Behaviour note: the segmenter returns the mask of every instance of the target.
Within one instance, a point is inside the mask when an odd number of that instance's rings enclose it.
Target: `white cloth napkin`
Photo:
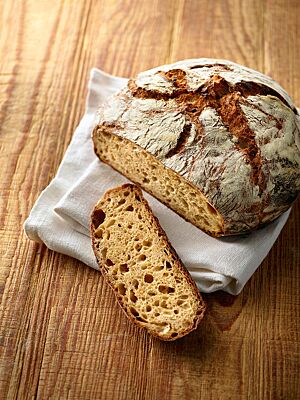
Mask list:
[[[91,138],[91,131],[94,125],[96,112],[99,106],[110,95],[125,85],[128,80],[109,75],[97,69],[92,69],[88,87],[88,94],[85,114],[76,130],[56,175],[47,188],[41,193],[24,225],[27,236],[34,241],[45,243],[48,248],[74,257],[91,267],[98,269],[92,249],[89,234],[89,217],[94,205],[106,190],[127,182],[126,178],[98,160],[94,153]],[[147,193],[144,193],[154,213],[159,219],[173,246],[196,282],[200,290],[204,292],[211,292],[222,289],[232,294],[238,294],[266,256],[277,238],[288,218],[289,211],[268,226],[245,237],[237,237],[214,239],[187,222]]]

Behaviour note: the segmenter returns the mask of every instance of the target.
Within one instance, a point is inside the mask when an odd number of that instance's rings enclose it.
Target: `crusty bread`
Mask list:
[[[161,162],[152,155],[134,143],[126,139],[115,135],[107,129],[99,128],[95,134],[96,152],[99,156],[101,160],[109,164],[129,178],[132,181],[138,184],[169,207],[201,229],[214,236],[218,236],[222,235],[222,225],[223,219],[220,213],[209,204],[201,192],[194,187],[187,181],[170,169],[166,168]]]
[[[129,319],[159,339],[168,341],[177,339],[187,334],[196,328],[203,317],[205,310],[205,305],[194,282],[169,242],[157,219],[152,212],[140,189],[134,185],[127,184],[107,192],[104,196],[96,205],[91,217],[91,232],[93,248],[102,273],[114,291],[119,302]]]
[[[275,219],[290,207],[300,190],[300,120],[296,109],[287,93],[272,79],[258,72],[228,61],[205,59],[195,59],[162,66],[139,74],[122,90],[110,98],[107,104],[100,109],[98,123],[93,133],[95,151],[101,160],[109,164],[156,197],[186,219],[201,229],[214,236],[239,234],[253,230]]]

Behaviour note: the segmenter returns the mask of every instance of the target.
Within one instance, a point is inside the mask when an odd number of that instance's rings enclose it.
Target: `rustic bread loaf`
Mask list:
[[[149,333],[163,340],[175,340],[187,334],[196,328],[203,317],[205,306],[197,287],[170,244],[158,221],[153,215],[140,189],[133,185],[128,184],[108,191],[97,204],[91,216],[91,231],[93,248],[101,270],[104,276],[114,291],[120,304],[128,317],[139,326],[147,329]]]
[[[100,110],[98,124],[93,133],[95,152],[101,159],[141,186],[186,219],[213,236],[236,234],[252,230],[273,220],[289,208],[300,189],[300,161],[299,116],[291,100],[285,91],[270,78],[257,72],[228,61],[205,59],[194,59],[160,67],[139,74],[135,79],[131,79],[126,87],[110,99],[107,105]]]

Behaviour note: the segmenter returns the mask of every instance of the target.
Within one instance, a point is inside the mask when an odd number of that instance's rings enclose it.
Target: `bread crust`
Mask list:
[[[135,143],[196,188],[223,217],[223,232],[219,235],[229,235],[249,232],[271,222],[288,209],[297,197],[300,190],[300,120],[294,105],[285,91],[271,78],[252,70],[224,60],[197,59],[184,61],[160,67],[141,73],[134,79],[130,80],[127,87],[110,99],[107,105],[100,110],[98,125],[93,134],[95,143],[97,139],[97,129],[109,129],[112,134]],[[159,194],[151,193],[161,200]],[[210,230],[205,231],[214,235]]]
[[[104,264],[99,257],[97,249],[95,245],[95,227],[94,220],[95,214],[100,207],[97,204],[92,212],[90,220],[91,220],[90,226],[92,245],[100,270],[106,281],[113,290],[117,300],[128,319],[139,327],[147,330],[151,335],[164,341],[174,341],[186,335],[197,328],[203,317],[206,310],[206,306],[194,281],[182,263],[174,248],[169,241],[165,232],[161,226],[158,219],[154,216],[150,207],[147,201],[143,196],[141,189],[135,185],[129,183],[107,191],[104,195],[100,202],[105,201],[110,197],[111,193],[126,189],[133,191],[139,195],[142,203],[143,203],[149,214],[151,224],[163,241],[165,247],[169,250],[173,257],[175,265],[185,277],[194,294],[201,305],[200,313],[195,316],[193,326],[190,327],[181,332],[178,336],[174,337],[161,336],[155,332],[148,329],[143,325],[143,323],[133,318],[127,311],[122,296],[118,295],[117,289],[115,288],[107,277],[107,270]]]

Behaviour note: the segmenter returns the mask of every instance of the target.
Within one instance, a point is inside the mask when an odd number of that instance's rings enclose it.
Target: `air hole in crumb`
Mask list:
[[[182,299],[187,299],[190,297],[187,295],[180,295],[179,298]]]
[[[164,267],[162,266],[157,266],[153,269],[156,271],[159,271],[164,269]]]
[[[132,224],[129,224],[128,227],[128,229],[132,229]]]
[[[173,332],[171,335],[172,338],[173,336],[173,338],[178,336],[178,333],[177,332]]]
[[[138,219],[141,220],[142,220],[142,215],[140,214],[138,214]]]
[[[137,298],[134,292],[133,291],[132,289],[130,292],[130,300],[134,303],[136,303],[137,299]]]
[[[126,190],[124,193],[124,197],[125,195],[127,197],[129,194],[128,190],[127,192]]]
[[[137,201],[141,201],[140,197],[137,195],[135,195],[135,197]]]
[[[145,183],[149,183],[149,179],[147,178],[143,178],[142,182]]]
[[[124,204],[126,200],[125,199],[121,199],[118,203],[118,206]]]
[[[145,261],[147,257],[145,256],[147,255],[141,254],[138,258],[139,261]]]
[[[110,237],[110,233],[108,230],[106,233],[106,239],[107,241]]]
[[[169,261],[166,261],[166,267],[168,270],[172,269],[172,267]]]
[[[140,251],[142,247],[140,243],[138,243],[135,245],[135,249],[138,251]],[[136,239],[139,240],[139,238]]]
[[[99,209],[93,212],[92,218],[92,222],[96,230],[104,221],[106,216],[103,210]]]
[[[161,307],[166,308],[167,308],[167,304],[165,300],[163,300],[160,305]]]
[[[156,292],[150,291],[148,293],[149,296],[155,296],[156,294]]]
[[[162,293],[167,294],[176,292],[175,291],[175,289],[171,287],[163,285],[159,285],[158,290]]]
[[[154,302],[154,306],[159,306],[159,300],[157,300]]]
[[[153,277],[151,274],[145,274],[144,279],[145,282],[148,283],[152,283],[154,278]]]
[[[118,227],[121,227],[121,225],[122,224],[118,223]]]
[[[112,266],[115,264],[111,261],[113,260],[107,259],[106,260],[106,265],[108,266]]]
[[[161,314],[157,312],[154,314],[156,317],[160,315]]]
[[[152,307],[149,305],[146,306],[146,311],[149,312],[152,310]]]
[[[121,295],[124,296],[126,292],[126,288],[124,284],[122,283],[121,282],[118,286],[118,290]]]
[[[187,202],[183,199],[181,199],[182,203],[186,209],[189,207]]]
[[[95,237],[101,239],[103,238],[103,230],[101,229],[97,229],[95,232]]]
[[[180,306],[185,302],[182,300],[178,300],[177,303],[178,306]]]
[[[174,314],[178,314],[179,312],[176,308],[174,311]]]
[[[134,307],[130,307],[130,312],[131,312],[133,316],[138,317],[139,315],[139,314],[135,308]]]
[[[148,321],[140,317],[136,317],[136,320],[142,322],[146,322]]]
[[[152,245],[152,241],[150,240],[144,240],[143,242],[143,246],[148,247],[150,247]]]
[[[139,285],[139,283],[135,278],[132,282],[133,287],[137,289]]]
[[[124,273],[128,272],[129,270],[128,266],[125,262],[124,264],[121,264],[120,267],[120,271]]]
[[[133,211],[134,209],[132,205],[128,205],[130,206],[126,207],[125,211]]]

